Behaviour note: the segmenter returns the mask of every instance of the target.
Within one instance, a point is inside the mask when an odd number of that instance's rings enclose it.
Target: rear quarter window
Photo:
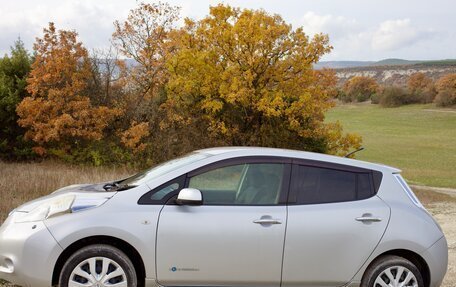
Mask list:
[[[370,172],[357,172],[310,166],[298,165],[293,167],[292,186],[293,192],[296,196],[296,204],[310,204],[333,203],[360,200],[368,198],[375,194],[372,180],[372,176]]]

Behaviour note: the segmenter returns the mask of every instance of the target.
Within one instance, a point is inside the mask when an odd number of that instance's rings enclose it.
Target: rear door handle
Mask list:
[[[272,219],[269,218],[265,219],[258,219],[253,221],[253,223],[260,224],[282,224],[282,222],[281,221],[277,219]]]
[[[378,217],[363,216],[355,218],[356,221],[365,222],[378,222],[382,221],[382,219]]]

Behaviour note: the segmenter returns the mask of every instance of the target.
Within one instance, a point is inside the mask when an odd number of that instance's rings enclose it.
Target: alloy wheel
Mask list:
[[[69,287],[80,287],[84,286],[89,287],[106,287],[104,286],[128,287],[126,273],[118,263],[111,259],[106,257],[91,257],[78,264],[71,273],[68,284]]]
[[[405,267],[401,266],[393,266],[386,269],[379,274],[376,279],[374,283],[373,287],[418,287],[418,283],[416,278],[414,274],[410,270]]]

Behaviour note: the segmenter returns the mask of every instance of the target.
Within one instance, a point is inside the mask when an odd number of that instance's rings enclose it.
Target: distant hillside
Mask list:
[[[313,66],[317,69],[327,68],[338,69],[353,68],[357,67],[380,66],[395,66],[414,65],[418,64],[425,65],[451,65],[456,64],[456,59],[432,60],[408,60],[392,58],[390,59],[386,59],[378,61],[321,61]]]
[[[334,69],[348,68],[355,67],[362,67],[369,66],[376,62],[370,61],[321,61],[314,65],[314,68],[317,69],[329,68]]]
[[[352,77],[357,76],[366,76],[375,78],[378,83],[389,85],[406,85],[408,79],[410,75],[417,72],[421,72],[425,74],[429,77],[435,80],[446,74],[452,73],[456,73],[456,61],[452,60],[442,60],[444,61],[422,62],[413,64],[397,65],[384,65],[344,68],[336,69],[336,74],[339,79],[339,86]]]
[[[390,59],[386,59],[379,61],[375,62],[370,66],[389,66],[406,65],[410,65],[422,63],[425,61],[409,60],[408,60],[392,58]]]

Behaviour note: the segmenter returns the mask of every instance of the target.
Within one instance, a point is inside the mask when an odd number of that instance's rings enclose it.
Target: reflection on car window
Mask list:
[[[135,175],[120,182],[123,185],[134,185],[136,186],[144,183],[154,178],[158,177],[183,166],[187,165],[205,158],[209,157],[210,155],[202,153],[190,153],[188,155],[165,162],[160,164],[145,171],[139,173]]]
[[[199,189],[203,195],[204,204],[243,205],[272,205],[278,203],[282,183],[284,164],[242,164],[215,169],[205,173],[192,177],[189,183],[189,187]]]
[[[180,188],[179,183],[175,182],[163,188],[152,194],[151,199],[154,200],[160,200],[170,193],[179,189]]]

